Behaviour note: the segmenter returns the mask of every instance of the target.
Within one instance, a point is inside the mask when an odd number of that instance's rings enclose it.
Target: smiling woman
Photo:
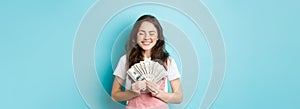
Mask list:
[[[121,57],[117,66],[114,72],[115,78],[114,80],[111,94],[114,101],[128,101],[126,107],[127,108],[154,108],[167,109],[168,107],[167,103],[181,103],[183,96],[181,88],[180,78],[180,74],[178,70],[177,66],[174,60],[169,56],[168,52],[164,49],[165,43],[162,28],[160,24],[157,19],[153,16],[149,15],[142,15],[136,22],[131,32],[130,37],[126,45],[126,55]],[[161,66],[167,70],[167,75],[162,79],[157,82],[151,81],[146,79],[141,81],[134,81],[134,78],[131,78],[126,74],[127,70],[135,64],[142,61],[155,61],[159,62]],[[172,91],[170,94],[167,89],[167,78],[170,82]],[[126,90],[122,92],[122,85],[125,84]]]

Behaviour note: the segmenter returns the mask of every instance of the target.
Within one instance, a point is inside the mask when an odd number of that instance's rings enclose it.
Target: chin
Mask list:
[[[146,50],[151,50],[151,48],[145,47],[143,47],[143,50],[148,51]]]

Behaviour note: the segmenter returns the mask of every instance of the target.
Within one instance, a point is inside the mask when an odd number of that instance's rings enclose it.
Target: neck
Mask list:
[[[145,52],[144,50],[143,56],[147,58],[150,58],[151,56],[151,51],[150,50],[146,50]]]

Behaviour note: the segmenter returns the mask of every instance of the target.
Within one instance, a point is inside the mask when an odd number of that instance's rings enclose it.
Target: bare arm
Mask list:
[[[154,96],[166,102],[171,103],[175,103],[177,104],[182,102],[183,97],[180,81],[179,77],[178,79],[177,79],[170,81],[170,82],[172,89],[172,93],[165,92],[158,89],[153,89],[155,90],[159,93],[155,94],[154,95]],[[148,81],[147,83],[149,84]]]
[[[124,82],[125,81],[120,78],[116,76],[115,77],[111,93],[112,97],[112,100],[119,102],[121,101],[125,101],[135,97],[139,95],[139,94],[132,91],[127,90],[127,91],[122,92],[122,85]]]

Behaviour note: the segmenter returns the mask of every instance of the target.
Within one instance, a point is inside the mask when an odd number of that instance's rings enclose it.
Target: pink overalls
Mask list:
[[[146,90],[145,92],[140,92],[142,93],[138,96],[129,100],[128,99],[128,104],[126,105],[126,109],[169,109],[167,103],[157,98],[152,96],[150,92]],[[157,84],[161,85],[160,86],[160,89],[163,91],[165,87],[165,80],[167,79],[162,79],[164,80],[160,80]]]

